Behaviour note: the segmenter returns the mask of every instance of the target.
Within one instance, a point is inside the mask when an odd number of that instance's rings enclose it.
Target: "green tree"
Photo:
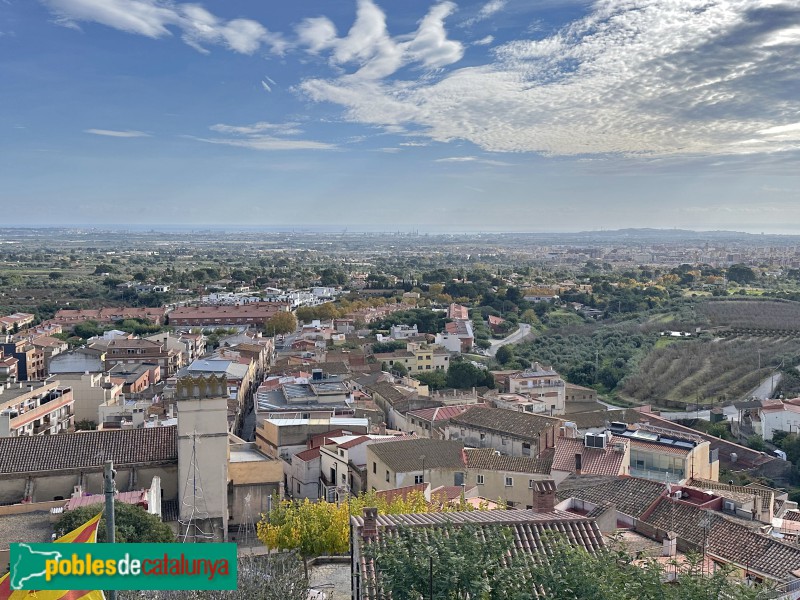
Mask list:
[[[399,362],[396,362],[391,366],[390,371],[395,373],[401,376],[406,376],[408,373],[408,371],[404,364]]]
[[[279,335],[294,332],[297,327],[297,321],[294,315],[290,312],[279,312],[268,320],[266,327],[267,333],[271,335]]]
[[[729,267],[727,271],[727,276],[729,281],[744,284],[750,283],[756,280],[756,273],[749,267],[743,264],[736,264]]]
[[[460,389],[465,389],[473,387],[485,386],[490,388],[494,388],[494,378],[487,370],[477,367],[470,362],[462,361],[453,361],[447,372],[446,382],[449,387]]]
[[[302,306],[296,309],[295,314],[298,321],[305,323],[309,323],[315,319],[318,318],[315,309],[312,307],[306,306]]]
[[[166,543],[175,542],[175,536],[170,527],[164,523],[155,515],[149,513],[142,508],[138,506],[115,501],[115,538],[118,543]],[[104,503],[99,503],[78,508],[64,513],[56,523],[54,529],[63,534],[80,526],[104,509]],[[105,514],[101,519],[98,529],[98,542],[105,542]]]
[[[63,273],[54,271],[50,272],[48,276],[50,280],[54,280],[53,281],[62,279],[64,277]]]
[[[505,365],[514,360],[514,354],[513,350],[507,344],[498,348],[495,357],[500,364]]]
[[[441,390],[447,387],[447,379],[446,372],[442,370],[433,370],[430,371],[415,373],[412,376],[423,384],[428,385],[431,391]]]
[[[763,439],[759,436],[755,434],[747,438],[746,443],[747,447],[757,451],[762,452],[767,449],[766,445]]]
[[[76,324],[73,329],[74,334],[84,339],[87,339],[91,337],[102,335],[103,330],[97,322],[92,320],[88,320],[81,323]]]

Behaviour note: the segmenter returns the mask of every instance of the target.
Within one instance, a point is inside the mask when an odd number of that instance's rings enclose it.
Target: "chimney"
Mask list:
[[[554,480],[550,479],[534,481],[533,496],[533,510],[537,513],[546,513],[553,512],[555,505],[555,496],[556,488]]]
[[[365,507],[363,510],[363,517],[364,523],[362,527],[361,535],[364,540],[368,540],[377,538],[378,531],[377,528],[377,519],[378,509],[374,507]]]
[[[677,537],[676,532],[668,531],[665,536],[663,540],[662,552],[662,556],[667,557],[675,557],[677,549]]]
[[[580,453],[576,453],[575,456],[575,474],[579,475],[581,474],[582,466],[582,456]]]

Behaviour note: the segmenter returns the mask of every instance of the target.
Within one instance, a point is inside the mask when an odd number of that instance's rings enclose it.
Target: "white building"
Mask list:
[[[800,432],[800,398],[785,400],[770,399],[762,401],[762,405],[758,412],[761,419],[762,429],[761,433],[765,441],[772,441],[775,431]]]

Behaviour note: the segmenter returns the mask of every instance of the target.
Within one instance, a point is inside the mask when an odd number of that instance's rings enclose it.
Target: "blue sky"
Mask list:
[[[800,233],[800,3],[796,0],[618,0],[614,1],[496,0],[457,3],[389,0],[262,2],[237,0],[197,3],[149,0],[0,0],[0,201],[8,224],[197,224],[281,227],[304,225],[380,229],[539,231],[648,226]]]

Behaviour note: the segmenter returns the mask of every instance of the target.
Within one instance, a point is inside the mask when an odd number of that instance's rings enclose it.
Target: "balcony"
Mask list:
[[[636,477],[668,483],[677,483],[686,478],[685,475],[679,472],[665,471],[654,469],[642,469],[631,467],[630,470],[630,474],[632,477]]]

